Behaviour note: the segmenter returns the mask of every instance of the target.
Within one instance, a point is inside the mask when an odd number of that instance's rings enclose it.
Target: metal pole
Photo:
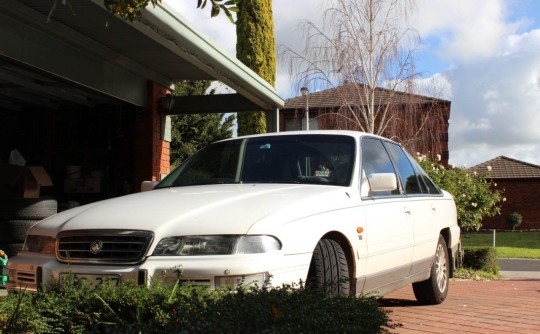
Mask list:
[[[306,94],[306,108],[305,106],[306,110],[306,129],[308,132],[310,127],[309,120],[309,108],[308,101],[308,97]]]
[[[301,88],[301,93],[305,98],[305,108],[306,126],[306,130],[309,131],[309,103],[308,99],[309,91],[306,86]]]
[[[493,229],[493,248],[496,248],[496,231],[497,230]]]

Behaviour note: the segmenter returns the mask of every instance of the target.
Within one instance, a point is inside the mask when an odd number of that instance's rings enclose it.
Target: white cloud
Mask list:
[[[534,30],[525,34],[508,36],[501,44],[505,46],[502,54],[463,63],[457,63],[448,74],[454,96],[452,103],[450,134],[450,144],[451,160],[466,161],[470,164],[478,163],[500,155],[505,155],[522,160],[526,157],[528,162],[540,163],[540,132],[537,128],[540,124],[540,49],[540,30]],[[474,162],[473,158],[481,159]]]
[[[507,22],[507,7],[508,1],[500,0],[418,0],[416,14],[413,23],[418,30],[423,39],[427,39],[435,37],[440,43],[438,52],[439,56],[448,59],[461,61],[475,59],[479,57],[487,57],[501,52],[503,47],[500,43],[502,39],[515,32],[525,22]]]
[[[427,78],[421,78],[415,79],[415,83],[416,87],[415,93],[421,95],[428,96],[440,99],[451,100],[452,98],[452,94],[451,85],[447,77],[439,73]]]
[[[282,45],[298,51],[302,50],[305,46],[305,40],[300,27],[302,23],[308,20],[314,22],[320,22],[324,11],[325,0],[295,0],[293,1],[273,0],[273,10],[275,30],[276,45],[279,49]],[[287,64],[287,60],[281,57],[278,49],[277,56],[277,63],[276,88],[279,95],[285,98],[296,96],[300,94],[297,88],[298,84],[294,82],[289,73],[289,64]]]
[[[305,47],[305,43],[301,37],[301,31],[298,29],[300,24],[304,21],[308,20],[314,22],[320,22],[324,9],[323,5],[325,1],[323,0],[295,0],[293,1],[273,0],[273,11],[275,28],[276,44],[281,45],[285,45],[296,49]]]

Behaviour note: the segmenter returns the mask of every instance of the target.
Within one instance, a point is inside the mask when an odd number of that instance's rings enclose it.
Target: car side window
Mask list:
[[[361,193],[363,197],[370,196],[386,196],[399,194],[399,190],[389,191],[381,191],[375,192],[370,190],[368,175],[375,173],[396,173],[391,160],[380,139],[372,138],[364,138],[361,145],[362,155],[362,162]]]
[[[422,192],[419,180],[409,159],[406,154],[400,146],[389,142],[385,142],[385,146],[387,147],[390,154],[397,166],[398,171],[402,186],[406,194],[421,194]]]
[[[437,195],[441,194],[441,193],[440,189],[436,186],[426,173],[415,160],[411,160],[416,170],[419,177],[423,182],[424,185],[423,188],[428,188],[423,190],[425,191],[423,192],[428,193],[433,195]]]

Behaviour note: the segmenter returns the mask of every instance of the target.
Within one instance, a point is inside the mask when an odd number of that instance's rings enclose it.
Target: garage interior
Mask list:
[[[0,127],[3,139],[0,143],[0,155],[2,163],[8,163],[12,151],[16,150],[25,160],[27,165],[44,167],[53,182],[53,186],[41,187],[42,196],[55,196],[60,206],[67,202],[74,201],[82,204],[129,193],[135,190],[134,167],[135,117],[142,112],[139,108],[113,98],[74,84],[22,64],[0,58],[0,116],[2,120]]]

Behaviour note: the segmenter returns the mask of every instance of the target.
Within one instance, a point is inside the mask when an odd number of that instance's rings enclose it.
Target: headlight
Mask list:
[[[46,254],[55,254],[55,246],[56,242],[55,238],[47,236],[32,235],[28,235],[26,239],[23,247],[23,251],[25,251]]]
[[[238,241],[236,249],[236,254],[243,254],[264,253],[279,250],[281,249],[281,243],[275,237],[264,235],[257,235],[253,236],[241,236]]]
[[[153,252],[153,256],[189,256],[212,255],[249,254],[270,252],[281,249],[281,244],[275,237],[262,235],[249,236],[229,235],[213,235],[209,236],[185,236],[165,238],[160,241]]]

